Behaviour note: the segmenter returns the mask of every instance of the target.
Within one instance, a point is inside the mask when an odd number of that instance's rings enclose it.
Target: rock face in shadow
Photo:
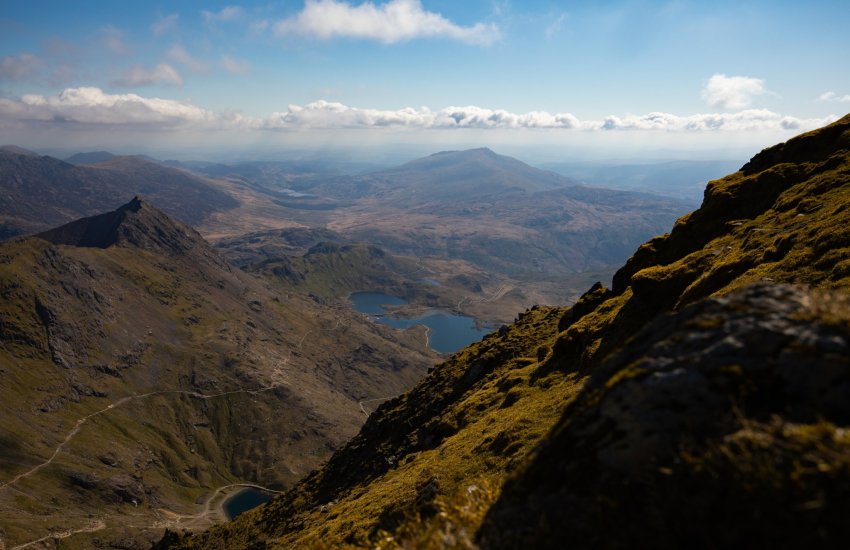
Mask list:
[[[755,285],[720,298],[706,300],[656,320],[636,334],[631,344],[602,364],[521,473],[507,484],[499,501],[491,508],[478,540],[484,548],[561,548],[566,541],[575,548],[627,548],[639,540],[655,548],[774,547],[817,547],[847,539],[850,529],[844,518],[850,510],[850,439],[841,427],[850,424],[850,302],[846,295],[788,286]]]
[[[130,202],[111,212],[77,220],[56,228],[37,234],[37,237],[57,245],[66,245],[80,247],[105,248],[116,246],[132,247],[163,252],[171,255],[182,256],[189,254],[200,255],[228,270],[227,265],[196,231],[184,224],[172,219],[137,195]]]

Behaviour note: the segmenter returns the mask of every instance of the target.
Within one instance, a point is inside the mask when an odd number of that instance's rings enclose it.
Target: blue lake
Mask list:
[[[228,518],[232,520],[239,515],[271,500],[272,496],[266,492],[253,488],[249,487],[239,491],[234,495],[226,499],[223,504],[223,508]]]
[[[406,301],[400,298],[381,293],[367,292],[352,293],[350,297],[356,311],[373,316],[379,322],[398,329],[404,329],[417,325],[425,325],[431,329],[430,344],[433,349],[441,353],[452,353],[471,343],[478,341],[491,331],[476,329],[474,318],[438,311],[432,311],[420,317],[409,319],[401,319],[392,317],[385,314],[384,306],[393,306],[406,305]]]

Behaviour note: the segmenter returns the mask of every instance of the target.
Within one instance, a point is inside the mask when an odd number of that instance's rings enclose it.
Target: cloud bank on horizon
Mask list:
[[[798,131],[816,128],[836,120],[837,116],[805,119],[781,115],[766,109],[750,109],[733,112],[698,114],[683,116],[660,112],[643,115],[608,116],[600,120],[581,120],[570,113],[550,113],[543,111],[518,113],[476,106],[448,107],[435,111],[426,107],[391,110],[352,107],[341,103],[321,100],[304,105],[289,105],[286,111],[272,113],[265,117],[251,117],[232,112],[216,113],[183,101],[145,97],[135,94],[109,94],[96,87],[68,88],[55,96],[28,94],[19,99],[0,98],[0,128],[33,122],[65,126],[69,124],[131,127],[136,125],[169,129],[192,126],[197,129],[282,130],[410,128],[427,129],[550,129],[596,131],[639,130],[646,131],[701,132],[787,130]],[[141,68],[133,77],[141,79],[153,76]]]
[[[0,46],[0,139],[65,140],[75,132],[102,136],[106,144],[115,130],[147,140],[159,131],[174,136],[183,131],[264,135],[353,130],[381,137],[399,130],[430,136],[458,130],[473,130],[508,140],[532,140],[545,134],[551,144],[568,135],[633,136],[637,134],[722,136],[771,134],[750,140],[756,144],[827,124],[839,116],[834,112],[850,102],[850,75],[836,71],[850,42],[840,23],[841,1],[818,0],[804,7],[754,0],[745,7],[683,1],[665,1],[556,4],[533,1],[518,3],[475,0],[459,3],[436,0],[308,0],[278,5],[255,1],[192,8],[177,2],[158,8],[94,0],[90,16],[72,17],[73,7],[61,4],[48,11],[14,2],[5,13],[7,36]]]

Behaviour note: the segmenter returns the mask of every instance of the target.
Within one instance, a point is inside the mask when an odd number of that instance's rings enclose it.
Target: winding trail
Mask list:
[[[158,395],[181,394],[200,399],[206,400],[236,394],[245,393],[253,395],[273,390],[286,384],[276,384],[251,390],[242,389],[214,394],[203,394],[199,392],[188,390],[162,390],[124,397],[113,403],[78,420],[70,431],[48,459],[43,462],[5,482],[0,485],[0,490],[10,486],[27,477],[31,476],[52,463],[63,449],[78,433],[84,424],[93,418],[106,413],[113,409],[131,401]]]
[[[85,527],[77,529],[71,529],[55,532],[53,532],[46,536],[34,541],[12,547],[10,550],[21,550],[37,544],[67,538],[77,534],[97,532],[105,528],[106,526],[105,522],[99,519],[91,521],[89,525]]]

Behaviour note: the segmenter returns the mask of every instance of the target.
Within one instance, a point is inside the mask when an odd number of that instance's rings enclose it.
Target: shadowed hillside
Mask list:
[[[666,548],[843,546],[847,538],[846,516],[850,509],[850,443],[846,436],[850,390],[848,289],[850,285],[850,116],[762,152],[736,173],[709,183],[701,209],[680,219],[669,234],[650,240],[616,273],[611,290],[595,284],[572,308],[534,308],[520,315],[516,323],[467,348],[434,369],[411,391],[380,406],[353,440],[291,491],[230,523],[189,539],[169,534],[162,543],[173,548],[276,548],[347,545],[388,548],[433,547],[529,548],[534,547],[623,548],[637,545]]]
[[[89,216],[116,208],[135,195],[141,194],[162,205],[167,213],[190,225],[197,225],[213,213],[235,208],[239,203],[232,197],[203,178],[186,171],[167,167],[139,157],[111,157],[97,164],[77,166],[48,156],[41,156],[15,148],[0,149],[0,239],[44,230],[83,216]]]
[[[354,435],[365,418],[360,401],[389,398],[409,388],[437,358],[426,348],[424,331],[394,332],[345,309],[321,307],[305,295],[277,293],[265,282],[228,265],[192,228],[173,220],[139,197],[115,211],[74,222],[41,234],[0,244],[0,521],[0,530],[8,547],[23,545],[59,531],[80,532],[62,544],[71,548],[138,548],[160,537],[163,527],[200,529],[223,519],[217,505],[239,483],[252,483],[282,491],[329,457],[332,450]]]

